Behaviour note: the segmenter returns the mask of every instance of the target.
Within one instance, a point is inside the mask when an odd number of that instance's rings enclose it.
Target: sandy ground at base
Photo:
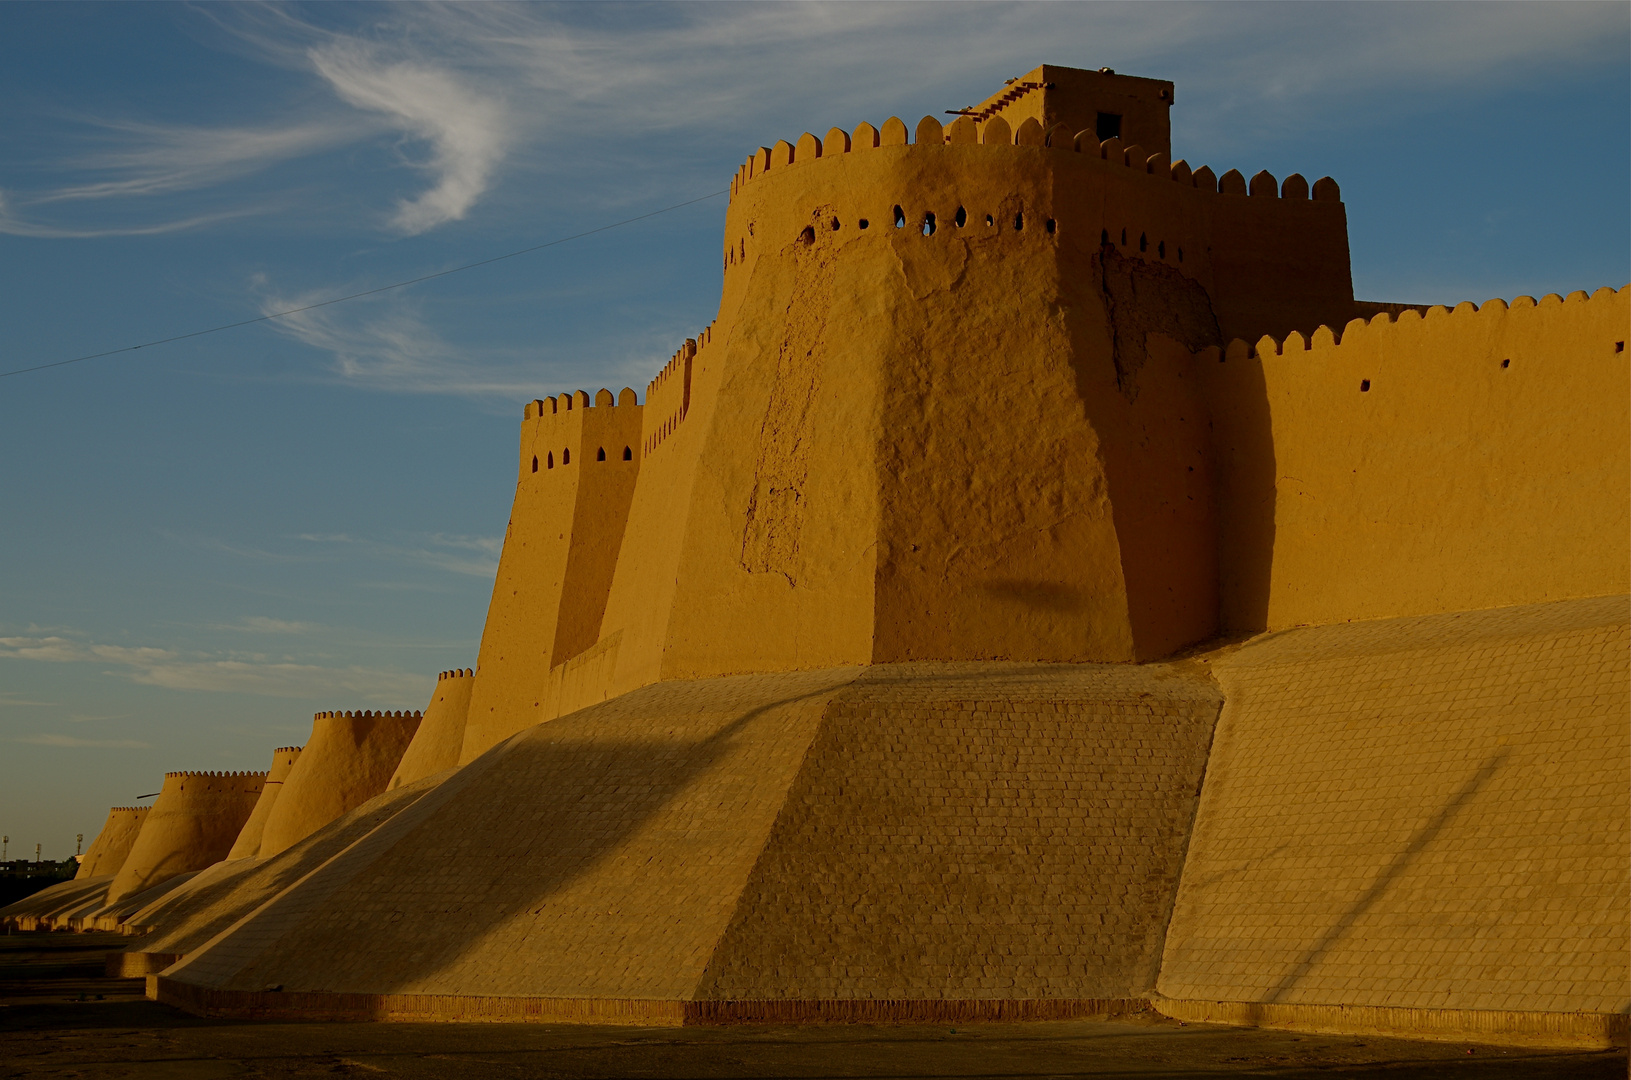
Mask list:
[[[1156,1018],[1132,1023],[1095,1021],[947,1027],[825,1026],[747,1026],[662,1029],[491,1024],[295,1024],[205,1020],[144,999],[141,980],[104,978],[104,955],[131,942],[117,934],[42,933],[0,935],[0,1078],[197,1079],[347,1075],[384,1080],[392,1078],[811,1077],[1276,1077],[1371,1077],[1485,1080],[1624,1077],[1626,1052],[1544,1051],[1373,1038],[1329,1037],[1174,1023]]]

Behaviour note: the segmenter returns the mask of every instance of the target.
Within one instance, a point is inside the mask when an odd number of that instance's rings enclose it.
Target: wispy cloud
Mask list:
[[[327,629],[319,624],[308,622],[283,620],[262,616],[246,616],[233,623],[213,624],[212,629],[265,634],[304,635],[322,631]]]
[[[392,223],[401,232],[415,234],[447,222],[462,219],[487,187],[513,136],[505,106],[496,98],[476,92],[450,70],[425,61],[382,58],[377,49],[357,41],[338,40],[310,51],[312,65],[342,99],[357,108],[382,114],[409,136],[430,144],[430,159],[417,165],[435,176],[433,187],[419,195],[399,202]]]
[[[234,219],[270,212],[271,206],[251,206],[136,225],[97,227],[79,227],[59,226],[23,218],[14,211],[12,198],[5,192],[0,190],[0,234],[40,238],[92,239],[90,238],[153,236],[192,230]]]
[[[314,544],[343,545],[360,549],[376,557],[397,561],[428,566],[450,573],[488,578],[495,574],[503,542],[501,537],[482,537],[439,534],[430,534],[423,546],[405,546],[341,534],[303,534],[300,539]]]
[[[342,696],[369,701],[414,701],[423,695],[429,679],[415,674],[357,666],[333,667],[287,661],[181,652],[165,648],[112,646],[55,635],[47,637],[0,636],[0,658],[60,663],[100,663],[112,666],[104,673],[142,684],[177,690],[226,692],[278,697]]]
[[[150,744],[142,741],[126,739],[89,739],[51,733],[41,733],[16,737],[13,741],[24,744],[63,748],[141,749],[150,749]]]

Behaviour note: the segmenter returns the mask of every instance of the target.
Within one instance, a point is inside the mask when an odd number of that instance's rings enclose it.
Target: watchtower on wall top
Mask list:
[[[1140,145],[1149,153],[1171,154],[1170,109],[1175,95],[1173,82],[1118,74],[1108,69],[1093,70],[1043,65],[1007,83],[1002,89],[972,108],[950,112],[971,117],[979,124],[998,115],[1015,131],[1025,119],[1035,118],[1044,132],[1061,123],[1072,133],[1092,130],[1100,141],[1119,137],[1125,145]]]

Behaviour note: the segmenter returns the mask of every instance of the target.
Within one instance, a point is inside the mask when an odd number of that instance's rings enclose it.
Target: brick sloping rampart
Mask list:
[[[1202,672],[1180,675],[1167,666],[965,664],[833,670],[659,684],[525,731],[489,751],[152,981],[155,995],[196,1011],[245,1016],[329,1016],[660,1023],[1058,1018],[1123,1012],[1149,991],[1219,695]],[[780,820],[800,836],[815,828],[833,833],[812,868],[834,880],[813,886],[805,870],[765,871],[788,854],[784,842],[763,853]],[[743,949],[781,949],[759,979],[741,978]],[[773,940],[754,927],[762,914],[795,932]],[[891,914],[863,932],[860,923],[886,907]],[[824,905],[801,894],[828,889]]]
[[[1341,1012],[1367,1015],[1366,1025],[1431,1009],[1470,1015],[1488,1029],[1525,1027],[1524,1015],[1569,1014],[1616,1014],[1631,1006],[1631,857],[1631,789],[1626,598],[1611,597],[1496,610],[1292,630],[1249,644],[1212,665],[1226,697],[1158,984],[1175,1016],[1247,1016],[1261,1023],[1342,1025]]]
[[[1170,668],[1034,665],[995,667],[976,674],[950,667],[876,667],[836,696],[699,988],[697,998],[797,1000],[1064,1000],[1137,998],[1151,992],[1220,697],[1208,679],[1178,679]]]

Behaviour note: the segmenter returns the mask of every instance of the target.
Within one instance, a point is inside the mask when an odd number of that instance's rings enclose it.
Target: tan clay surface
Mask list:
[[[1252,643],[1212,664],[1226,696],[1158,986],[1166,997],[1283,1005],[1343,1005],[1428,1009],[1625,1013],[1631,999],[1631,736],[1628,732],[1627,599],[1615,597],[1479,612],[1291,630]]]
[[[227,858],[233,860],[255,857],[259,851],[265,826],[290,771],[301,751],[300,747],[282,747],[273,751],[272,763],[260,795],[249,818],[240,832]]]
[[[107,821],[86,852],[76,873],[76,880],[116,874],[133,847],[149,807],[116,807],[110,809]]]
[[[393,790],[458,765],[475,673],[470,668],[439,672],[436,688],[414,735],[387,786]]]
[[[384,791],[422,720],[419,712],[319,712],[314,718],[312,735],[290,771],[266,821],[258,854],[262,858],[278,854],[333,820]]]
[[[197,871],[225,858],[260,797],[266,773],[167,772],[160,795],[148,811],[135,844],[108,888],[108,903],[117,904],[178,874]]]

